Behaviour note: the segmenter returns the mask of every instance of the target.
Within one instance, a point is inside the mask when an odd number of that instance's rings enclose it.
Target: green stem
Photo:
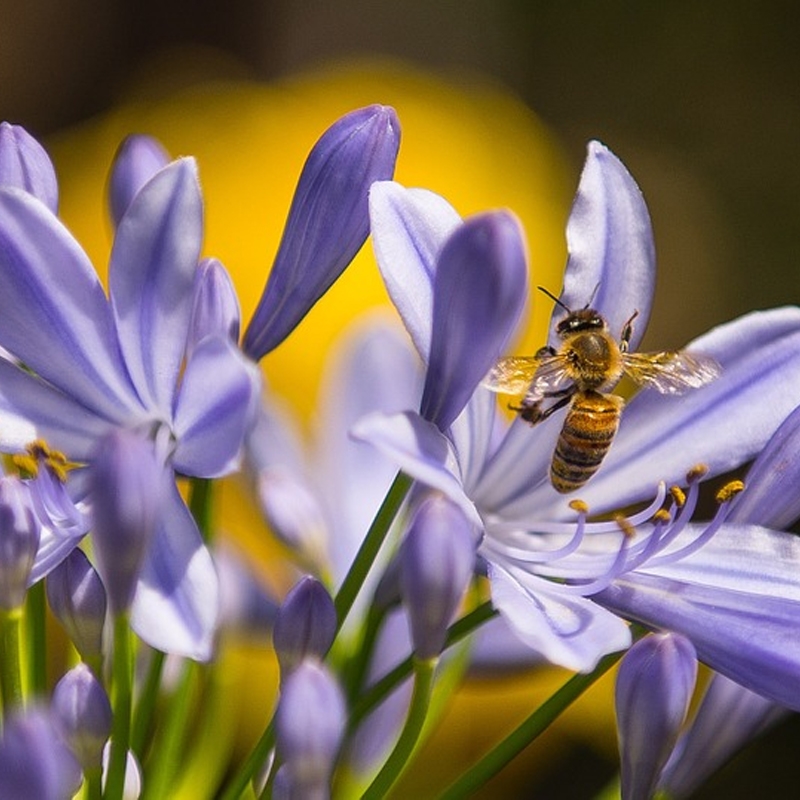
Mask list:
[[[212,530],[211,522],[213,486],[213,482],[209,479],[193,478],[191,484],[189,503],[190,510],[206,543],[210,542]]]
[[[27,591],[26,598],[25,622],[28,657],[28,691],[30,695],[41,697],[46,696],[47,686],[46,607],[45,598],[44,581],[39,581]]]
[[[171,785],[175,777],[175,771],[180,768],[182,761],[180,757],[192,709],[192,698],[196,672],[196,665],[188,660],[184,665],[179,685],[171,699],[165,716],[166,720],[162,735],[153,751],[153,762],[149,770],[149,781],[145,789],[146,796],[153,798],[169,797]]]
[[[371,659],[379,632],[385,616],[385,611],[382,607],[372,606],[368,610],[366,621],[363,627],[359,645],[354,651],[352,658],[347,663],[343,678],[343,684],[349,705],[354,702],[361,692],[369,663]]]
[[[376,777],[363,795],[363,800],[379,800],[387,795],[402,773],[408,763],[421,734],[429,707],[438,657],[424,660],[414,659],[415,681],[407,718],[396,745]]]
[[[274,745],[274,716],[257,743],[240,769],[221,796],[220,800],[238,800],[261,765],[265,763],[270,751]]]
[[[130,747],[141,763],[144,761],[145,749],[150,731],[155,708],[158,699],[165,656],[164,652],[153,650],[145,682],[135,708],[133,719]]]
[[[9,610],[0,608],[0,696],[2,700],[3,715],[8,716],[9,712],[23,704],[23,696],[20,654],[20,630],[23,614],[22,606]]]
[[[410,477],[402,473],[398,473],[373,521],[349,570],[334,600],[338,621],[337,633],[341,628],[388,533],[389,529],[413,482]]]
[[[440,800],[455,800],[468,797],[498,773],[551,725],[554,720],[592,685],[618,662],[624,652],[619,652],[607,656],[601,660],[593,672],[586,674],[577,674],[572,677],[521,724],[448,788],[441,796]]]
[[[84,769],[85,787],[85,792],[84,794],[85,800],[101,800],[102,796],[102,769],[99,765],[97,768]]]
[[[113,680],[113,720],[109,760],[104,797],[108,800],[122,800],[130,735],[132,690],[132,655],[129,626],[129,616],[127,612],[119,612],[114,619]]]
[[[399,664],[382,678],[366,690],[356,701],[351,712],[349,722],[349,729],[351,733],[358,725],[374,708],[412,673],[413,667],[413,658],[409,657]],[[488,600],[450,626],[443,651],[461,641],[498,613]]]

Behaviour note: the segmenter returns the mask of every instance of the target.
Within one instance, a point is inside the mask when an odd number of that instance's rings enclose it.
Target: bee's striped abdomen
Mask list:
[[[568,412],[552,459],[550,475],[552,484],[559,493],[567,493],[577,490],[597,471],[613,440],[618,428],[623,401],[619,396],[605,395],[594,391],[578,392],[574,397]]]

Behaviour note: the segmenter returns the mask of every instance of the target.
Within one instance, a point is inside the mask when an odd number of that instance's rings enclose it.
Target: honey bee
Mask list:
[[[543,347],[533,356],[509,357],[499,360],[482,384],[494,392],[522,396],[521,404],[510,407],[532,426],[542,422],[559,409],[569,406],[551,462],[550,477],[553,487],[560,493],[570,493],[584,485],[599,468],[611,445],[618,429],[624,401],[621,397],[608,393],[625,374],[642,386],[651,387],[664,394],[676,394],[705,385],[720,375],[721,368],[712,358],[682,351],[647,353],[630,353],[629,345],[638,311],[634,312],[623,327],[619,343],[610,335],[607,322],[599,312],[589,306],[573,311],[545,289],[538,287],[567,312],[555,328],[561,342],[559,348]]]

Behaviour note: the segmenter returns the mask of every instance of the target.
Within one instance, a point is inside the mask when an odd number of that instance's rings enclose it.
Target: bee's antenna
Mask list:
[[[584,309],[588,309],[593,302],[598,291],[600,286],[600,281],[595,286],[589,299],[587,303],[584,307]]]
[[[557,305],[561,307],[565,310],[570,314],[572,313],[571,309],[558,298],[554,295],[548,290],[542,286],[537,286],[537,289],[542,292],[554,301]]]

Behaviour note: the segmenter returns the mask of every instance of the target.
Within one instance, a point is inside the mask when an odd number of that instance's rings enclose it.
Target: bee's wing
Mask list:
[[[680,394],[688,389],[701,387],[721,375],[721,367],[715,360],[707,356],[679,351],[669,351],[654,353],[623,353],[623,364],[625,372],[636,382],[645,386],[654,388],[662,394]]]
[[[482,381],[482,385],[492,391],[512,395],[522,395],[526,393],[541,362],[537,356],[512,356],[500,359]]]
[[[570,380],[566,359],[562,355],[546,353],[542,355],[528,356],[514,356],[500,359],[481,384],[492,391],[513,395],[525,395],[526,402],[535,402],[551,392],[563,389],[566,382]]]

